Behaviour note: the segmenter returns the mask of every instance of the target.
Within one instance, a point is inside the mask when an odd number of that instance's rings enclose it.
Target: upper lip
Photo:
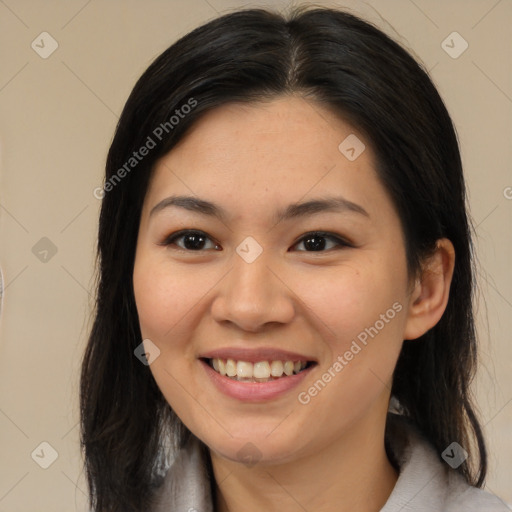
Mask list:
[[[257,349],[249,348],[229,348],[228,347],[213,350],[202,354],[198,358],[211,359],[232,359],[236,361],[243,361],[255,363],[262,361],[288,361],[317,362],[315,358],[309,356],[275,348],[261,348]]]

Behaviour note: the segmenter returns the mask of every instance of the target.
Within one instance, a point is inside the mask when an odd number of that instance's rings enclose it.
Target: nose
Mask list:
[[[265,252],[250,264],[235,254],[233,267],[220,284],[217,295],[212,304],[212,315],[218,323],[233,323],[242,330],[256,332],[263,330],[270,324],[285,324],[291,321],[295,314],[295,302],[293,293],[287,285],[277,266],[266,257]]]

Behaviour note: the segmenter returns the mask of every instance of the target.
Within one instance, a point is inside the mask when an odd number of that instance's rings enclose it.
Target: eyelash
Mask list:
[[[178,246],[173,242],[188,235],[199,235],[209,240],[213,241],[205,232],[194,230],[182,230],[168,236],[160,245],[167,246],[175,245],[177,249],[183,252],[204,252],[204,249],[194,250],[188,249]],[[313,231],[305,234],[292,245],[295,246],[309,238],[322,238],[329,239],[337,244],[338,247],[352,248],[354,245],[335,234],[321,231]],[[325,250],[315,251],[302,250],[298,252],[308,252],[310,253],[327,252],[333,248]]]

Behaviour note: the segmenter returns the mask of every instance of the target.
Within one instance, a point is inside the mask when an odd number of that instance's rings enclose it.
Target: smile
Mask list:
[[[215,358],[211,358],[206,360],[210,367],[221,375],[240,382],[268,382],[298,374],[312,364],[312,362],[287,360],[283,361],[279,360],[263,360],[252,363],[247,361],[230,359]]]

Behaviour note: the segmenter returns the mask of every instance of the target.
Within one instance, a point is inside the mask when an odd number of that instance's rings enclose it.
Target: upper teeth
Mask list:
[[[236,361],[232,359],[222,360],[224,359],[215,358],[211,360],[213,368],[222,375],[234,378],[238,380],[252,379],[270,379],[270,377],[279,378],[284,374],[290,376],[298,373],[306,367],[307,361],[282,361],[278,360],[272,361],[261,361],[254,363],[243,361]]]

